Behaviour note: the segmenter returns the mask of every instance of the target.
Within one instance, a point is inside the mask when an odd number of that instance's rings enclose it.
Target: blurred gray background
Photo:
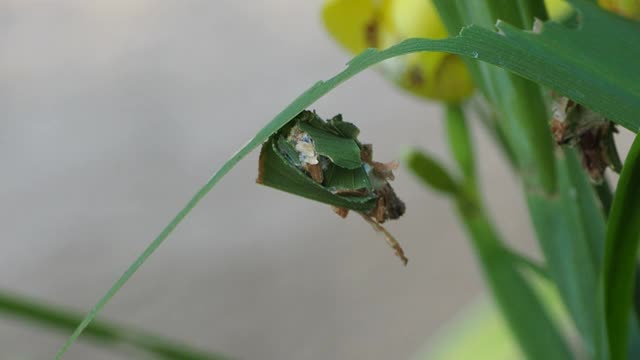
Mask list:
[[[87,311],[208,177],[264,124],[312,83],[336,73],[350,57],[328,38],[319,21],[321,1],[276,0],[247,2],[227,0],[66,0],[62,1],[4,0],[0,4],[0,230],[0,287]],[[405,269],[377,233],[356,216],[341,220],[326,206],[256,185],[257,153],[253,153],[227,176],[109,304],[101,316],[245,359],[407,359],[425,346],[427,340],[460,309],[482,293],[482,281],[468,243],[448,200],[422,188],[404,168],[399,170],[394,187],[407,204],[407,215],[387,227],[402,243],[411,261]],[[373,71],[366,71],[313,105],[325,118],[339,112],[362,128],[362,139],[375,144],[376,156],[381,162],[398,158],[405,146],[420,146],[451,164],[443,141],[439,106],[402,94]],[[485,135],[475,131],[482,178],[491,210],[504,234],[517,248],[532,248],[530,229],[517,184]],[[68,334],[52,332],[0,316],[0,359],[50,359]],[[128,356],[80,341],[69,353],[67,359],[123,359]]]

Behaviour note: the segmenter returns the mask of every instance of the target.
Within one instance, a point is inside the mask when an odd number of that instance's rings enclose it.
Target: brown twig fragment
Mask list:
[[[391,248],[395,250],[395,254],[399,257],[405,266],[407,265],[408,261],[400,244],[384,227],[369,216],[365,214],[361,213],[360,214],[364,219],[364,220],[372,226],[377,232],[381,232],[384,236],[387,242]]]

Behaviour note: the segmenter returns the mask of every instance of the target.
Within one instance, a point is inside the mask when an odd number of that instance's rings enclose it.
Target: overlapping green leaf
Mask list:
[[[568,309],[574,320],[589,354],[598,359],[604,352],[604,342],[601,331],[603,324],[597,294],[599,290],[599,273],[604,235],[604,219],[597,206],[597,200],[573,150],[567,150],[558,162],[558,168],[560,195],[553,198],[534,192],[527,193],[529,207],[541,247],[546,259],[551,278],[556,283]]]
[[[609,339],[611,360],[625,359],[627,353],[629,334],[629,321],[634,289],[637,253],[640,240],[640,137],[636,137],[625,161],[614,198],[607,226],[606,241],[603,272],[604,304],[608,337]]]
[[[262,170],[260,177],[261,183],[265,185],[311,199],[336,206],[353,210],[366,211],[370,210],[375,206],[376,196],[365,196],[361,197],[351,196],[352,197],[333,194],[330,189],[319,184],[292,165],[283,156],[275,147],[275,143],[269,142],[264,144],[260,159]],[[357,178],[353,178],[354,184],[361,184],[364,180]],[[343,178],[347,175],[343,174],[341,179],[332,181],[347,181]]]

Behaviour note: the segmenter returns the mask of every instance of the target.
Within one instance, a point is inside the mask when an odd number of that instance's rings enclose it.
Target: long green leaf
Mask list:
[[[432,157],[419,151],[411,150],[404,156],[407,165],[423,182],[433,189],[449,195],[454,195],[460,191],[459,185],[453,178],[446,169],[439,161]]]
[[[126,345],[148,353],[158,359],[173,360],[220,360],[229,359],[228,357],[195,349],[166,338],[106,322],[95,322],[85,329],[89,339],[108,346]],[[82,314],[62,307],[56,306],[28,297],[5,291],[0,291],[0,313],[6,316],[31,322],[38,325],[61,331],[71,331],[82,319]]]
[[[605,350],[601,332],[603,325],[597,296],[598,290],[600,266],[605,232],[604,218],[598,208],[597,200],[576,155],[574,150],[567,150],[558,162],[558,168],[560,195],[552,198],[535,192],[527,192],[528,203],[535,229],[547,263],[551,277],[557,285],[568,309],[574,320],[589,354],[593,357],[600,358]]]
[[[640,235],[640,137],[636,137],[625,161],[614,198],[607,227],[603,274],[604,302],[607,330],[610,346],[610,352],[611,360],[624,359],[627,353],[628,343],[629,316],[631,309],[634,287],[637,253]]]
[[[444,40],[410,39],[383,51],[367,50],[352,60],[346,69],[327,81],[317,83],[306,91],[272,120],[222,166],[196,193],[95,305],[58,352],[56,358],[60,359],[75,340],[108,302],[173,231],[186,216],[215,185],[223,177],[243,158],[296,115],[335,87],[368,67],[390,58],[420,51],[442,51],[457,54],[491,63],[548,86],[584,105],[607,116],[613,120],[634,131],[640,129],[640,119],[637,115],[640,111],[640,71],[619,66],[633,63],[639,52],[637,29],[629,23],[604,13],[582,0],[572,0],[583,12],[581,30],[567,29],[548,23],[542,34],[532,34],[519,31],[505,25],[499,26],[504,35],[475,26],[467,27],[458,37]],[[621,40],[622,44],[616,47],[611,39]],[[573,52],[564,51],[564,46],[571,46]]]

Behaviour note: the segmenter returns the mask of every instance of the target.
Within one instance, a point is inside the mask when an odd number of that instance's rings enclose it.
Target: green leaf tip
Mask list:
[[[405,162],[415,175],[432,188],[438,191],[446,194],[455,195],[459,189],[459,185],[442,165],[435,159],[421,152],[414,149],[410,149],[405,151],[403,158]]]

